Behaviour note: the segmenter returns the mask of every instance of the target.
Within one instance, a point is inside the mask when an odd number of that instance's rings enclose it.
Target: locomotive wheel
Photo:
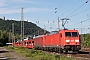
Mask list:
[[[58,48],[58,53],[63,53],[63,49],[62,48]]]
[[[44,47],[44,51],[47,51],[47,49],[48,48]]]
[[[67,50],[63,50],[64,53],[67,53],[69,51]]]
[[[64,52],[67,53],[69,51],[67,50]]]
[[[44,51],[44,48],[42,46],[41,50]]]

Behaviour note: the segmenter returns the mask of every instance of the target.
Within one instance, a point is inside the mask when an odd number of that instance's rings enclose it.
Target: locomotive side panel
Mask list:
[[[55,47],[59,46],[59,34],[54,34],[46,36],[45,42],[45,46],[48,47]]]
[[[43,42],[44,36],[42,34],[42,36],[34,38],[34,47],[37,49],[41,49],[43,47],[44,43]]]
[[[59,34],[60,34],[59,38],[60,37],[59,43],[60,41],[59,45],[60,43],[60,48],[64,48],[65,44],[65,39],[63,30],[62,32],[61,30]]]

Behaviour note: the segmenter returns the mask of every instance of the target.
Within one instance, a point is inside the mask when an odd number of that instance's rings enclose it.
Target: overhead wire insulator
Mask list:
[[[37,24],[37,21],[36,22]]]
[[[54,12],[57,13],[57,11]]]
[[[48,22],[49,24],[49,19]]]
[[[55,10],[57,9],[56,7]]]
[[[57,8],[55,8],[55,13],[57,13]]]
[[[86,2],[87,4],[89,0],[87,0]]]
[[[53,23],[54,25],[54,20]]]
[[[39,20],[38,23],[39,25]]]

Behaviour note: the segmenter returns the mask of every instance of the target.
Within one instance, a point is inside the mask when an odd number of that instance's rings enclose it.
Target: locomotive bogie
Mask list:
[[[70,45],[68,45],[64,47],[64,50],[73,51],[78,51],[82,48],[78,45],[76,46],[74,45],[70,46],[72,45],[68,46]]]

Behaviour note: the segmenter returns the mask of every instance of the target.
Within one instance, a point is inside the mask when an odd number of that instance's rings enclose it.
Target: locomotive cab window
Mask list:
[[[68,36],[77,37],[78,35],[78,33],[76,32],[65,32],[65,36],[68,37]]]
[[[72,32],[72,36],[75,37],[79,36],[78,35],[78,33],[76,32]]]
[[[71,32],[65,32],[65,36],[71,36]]]

